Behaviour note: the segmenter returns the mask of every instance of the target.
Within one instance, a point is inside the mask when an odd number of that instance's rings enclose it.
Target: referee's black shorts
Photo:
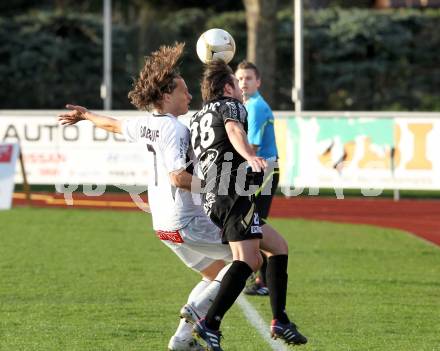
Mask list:
[[[273,174],[265,178],[263,182],[264,186],[259,194],[255,197],[255,201],[258,213],[263,222],[268,218],[272,200],[278,186],[279,180],[279,168],[275,168]]]

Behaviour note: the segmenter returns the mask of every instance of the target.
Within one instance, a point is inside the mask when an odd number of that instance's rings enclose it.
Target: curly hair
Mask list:
[[[150,111],[151,109],[161,107],[162,103],[163,95],[167,93],[171,93],[176,87],[175,78],[180,78],[180,73],[178,68],[185,44],[183,43],[176,43],[172,46],[162,46],[150,55],[146,57],[144,66],[140,73],[138,79],[134,81],[133,88],[129,93],[128,96],[132,104],[140,110],[145,110]]]
[[[209,63],[205,66],[201,83],[201,90],[203,102],[206,102],[218,98],[222,97],[224,93],[224,87],[228,84],[234,87],[234,82],[231,76],[233,73],[232,69],[225,63],[219,60],[216,60]]]

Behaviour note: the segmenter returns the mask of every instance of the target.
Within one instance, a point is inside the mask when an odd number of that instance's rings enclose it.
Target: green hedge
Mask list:
[[[440,97],[437,90],[440,85],[440,68],[438,54],[440,35],[438,28],[440,20],[440,11],[417,11],[385,12],[362,10],[327,10],[308,15],[305,20],[306,72],[306,108],[320,110],[440,110]],[[284,21],[288,21],[290,14],[284,14]]]
[[[31,16],[27,15],[9,19],[0,17],[0,78],[3,87],[0,91],[0,108],[60,108],[68,101],[81,103],[96,108],[101,107],[100,86],[102,79],[102,26],[97,17],[77,14],[69,15],[59,15],[51,13],[38,13]],[[118,26],[114,27],[114,65],[113,70],[115,106],[128,107],[126,100],[127,88],[130,84],[130,77],[127,73],[127,69],[130,65],[124,46],[130,37],[130,29]]]
[[[440,68],[438,56],[440,33],[437,29],[440,22],[440,10],[425,11],[411,10],[388,12],[369,10],[328,9],[305,13],[305,108],[312,110],[440,110]],[[0,77],[3,87],[0,91],[0,108],[61,108],[67,102],[80,103],[96,109],[103,106],[98,92],[102,78],[102,25],[100,16],[69,13],[38,12],[11,18],[0,17]],[[181,70],[194,97],[193,109],[200,105],[199,83],[202,66],[195,55],[195,43],[199,34],[210,27],[222,27],[231,32],[237,42],[237,53],[232,63],[233,68],[246,54],[246,28],[244,12],[234,12],[217,15],[197,9],[186,9],[167,14],[153,13],[154,21],[148,21],[144,36],[139,24],[114,23],[113,34],[113,105],[115,109],[131,108],[127,96],[133,78],[143,64],[142,56],[155,49],[161,44],[182,41],[187,42],[187,50]],[[278,13],[278,39],[275,47],[267,50],[277,50],[276,100],[273,107],[277,109],[293,109],[290,98],[292,82],[292,24],[289,10]]]

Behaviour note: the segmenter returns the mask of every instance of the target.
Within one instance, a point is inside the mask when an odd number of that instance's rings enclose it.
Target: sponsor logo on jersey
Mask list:
[[[182,243],[184,242],[179,232],[180,231],[164,231],[158,230],[157,232],[156,230],[156,235],[160,240],[164,240],[169,241],[176,243]]]
[[[228,112],[229,118],[235,119],[241,122],[241,123],[245,123],[247,115],[247,113],[246,109],[243,104],[236,102],[235,102],[230,101],[226,102],[226,107],[227,105],[229,111]]]
[[[239,114],[236,105],[236,103],[232,102],[226,102],[227,107],[228,105],[229,111],[229,117],[235,119],[239,120]]]
[[[150,129],[145,126],[141,126],[141,130],[140,137],[142,138],[146,138],[153,142],[155,142],[159,137],[159,130],[154,130]]]
[[[214,149],[208,149],[203,153],[201,154],[199,163],[201,170],[203,174],[207,174],[207,173],[209,169],[215,162],[218,156],[218,151]]]
[[[211,192],[210,192],[206,194],[204,203],[203,205],[205,213],[209,216],[211,212],[212,205],[215,203],[215,198],[216,200],[215,194]]]
[[[188,140],[185,138],[181,137],[180,139],[179,137],[179,156],[182,158],[186,159],[187,157],[188,144]]]
[[[247,118],[247,111],[244,105],[240,103],[239,105],[238,103],[239,109],[240,119],[243,124],[244,124]]]

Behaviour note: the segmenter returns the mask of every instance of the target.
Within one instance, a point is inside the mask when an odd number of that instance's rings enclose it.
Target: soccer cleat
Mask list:
[[[195,339],[191,337],[187,338],[180,338],[176,336],[173,336],[170,340],[168,346],[168,350],[171,351],[203,351],[206,349],[200,345]]]
[[[180,313],[180,318],[183,318],[188,322],[192,324],[194,324],[202,318],[200,316],[194,307],[189,303],[187,303],[181,308]]]
[[[249,277],[247,281],[246,286],[243,291],[243,293],[247,295],[260,296],[268,296],[269,294],[269,290],[266,286],[262,280],[256,273],[252,273],[250,277]]]
[[[251,285],[244,288],[246,289],[243,290],[244,294],[248,295],[261,296],[267,296],[269,295],[269,291],[267,287],[261,284],[255,283]]]
[[[296,345],[307,344],[307,338],[300,333],[297,329],[296,325],[291,322],[284,324],[276,320],[272,320],[270,329],[272,338],[275,339],[279,338],[283,340],[288,344],[292,344]]]
[[[206,343],[206,351],[224,351],[220,346],[220,339],[222,335],[220,331],[212,330],[207,327],[206,328],[205,319],[200,319],[195,325],[193,331],[194,336],[195,336],[202,340]]]

